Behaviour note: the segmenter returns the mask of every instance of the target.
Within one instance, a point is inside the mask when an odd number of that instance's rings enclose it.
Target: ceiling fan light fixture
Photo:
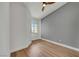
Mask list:
[[[54,3],[56,2],[43,2],[43,6],[42,4],[43,8],[42,6],[42,11],[44,11],[46,5],[49,5]]]
[[[47,4],[43,4],[43,7],[47,6],[45,5]]]

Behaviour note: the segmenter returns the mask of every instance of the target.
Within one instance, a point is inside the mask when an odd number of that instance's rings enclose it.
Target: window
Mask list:
[[[37,24],[32,24],[32,32],[34,33],[38,33],[37,26]]]
[[[35,20],[33,20],[32,23],[32,33],[38,33],[38,22]]]

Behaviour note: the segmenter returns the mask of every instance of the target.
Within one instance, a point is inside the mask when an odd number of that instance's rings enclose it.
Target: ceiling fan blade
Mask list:
[[[42,11],[44,11],[45,7],[42,7]]]
[[[56,2],[54,2],[46,2],[46,4],[52,4]]]

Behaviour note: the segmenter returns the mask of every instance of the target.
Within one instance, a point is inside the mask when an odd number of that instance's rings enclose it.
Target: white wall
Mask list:
[[[0,57],[5,57],[10,56],[10,53],[16,51],[27,47],[31,42],[32,37],[31,28],[31,16],[29,11],[26,5],[25,7],[23,3],[11,3],[5,2],[7,3],[3,2],[0,2]]]
[[[10,43],[9,40],[10,42],[9,36],[10,38],[9,34],[10,26],[9,21],[10,23],[9,18],[9,3],[1,2],[0,3],[0,57],[10,56],[10,52],[9,48],[10,44],[8,43]]]
[[[11,40],[11,45],[10,43],[11,52],[13,52],[27,47],[31,42],[32,37],[31,34],[31,15],[28,9],[24,4],[23,2],[13,2],[11,3],[10,4],[10,21],[11,19],[10,23],[11,21],[10,26],[10,30],[11,28],[10,32],[11,38],[10,36]]]
[[[56,42],[60,42],[60,43],[68,45],[79,49],[79,2],[72,2],[70,3],[69,3],[65,5],[59,9],[49,15],[42,20],[42,29],[41,27],[42,31],[42,38],[47,38],[45,39],[51,40]]]

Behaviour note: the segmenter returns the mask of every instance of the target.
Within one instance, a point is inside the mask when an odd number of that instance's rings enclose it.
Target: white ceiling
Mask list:
[[[32,17],[40,19],[44,18],[44,17],[53,12],[57,9],[61,7],[62,6],[68,2],[57,2],[53,4],[49,5],[46,6],[44,12],[41,11],[42,7],[42,3],[40,2],[26,2],[25,5],[27,5],[31,13]]]

